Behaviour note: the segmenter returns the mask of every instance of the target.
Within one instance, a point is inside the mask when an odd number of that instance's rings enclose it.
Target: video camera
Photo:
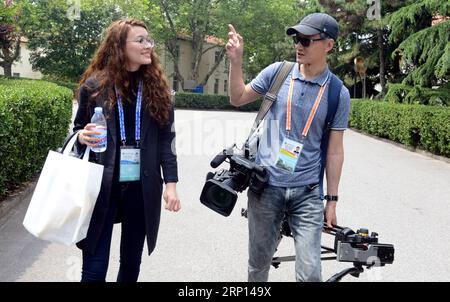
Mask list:
[[[351,262],[358,265],[374,266],[372,265],[383,266],[386,264],[392,264],[394,259],[394,248],[392,244],[382,244],[378,243],[378,233],[373,232],[369,235],[368,229],[361,228],[355,232],[349,228],[345,228],[338,226],[329,229],[324,226],[324,232],[331,234],[335,236],[335,240],[333,252],[335,252],[337,256],[337,260],[341,262]]]
[[[336,260],[339,262],[348,262],[353,263],[353,267],[344,270],[331,277],[327,282],[338,282],[345,276],[349,274],[357,278],[364,270],[363,266],[368,269],[375,266],[384,266],[387,264],[392,264],[394,260],[394,246],[391,244],[382,244],[378,243],[378,234],[373,232],[369,235],[368,229],[361,228],[355,232],[351,229],[347,227],[335,226],[328,228],[325,221],[323,228],[324,233],[335,236],[334,247],[330,248],[322,245],[322,255],[329,254],[335,254],[335,256],[323,257],[320,260]],[[292,237],[292,233],[287,220],[285,216],[282,223],[278,240],[278,246],[283,236]],[[272,262],[272,266],[278,268],[281,262],[291,261],[295,261],[295,256],[285,256],[283,257],[273,257]],[[247,218],[247,210],[242,208],[241,215]]]
[[[247,187],[257,194],[260,194],[266,186],[268,181],[268,175],[265,168],[254,163],[254,157],[250,156],[247,148],[244,155],[236,153],[236,145],[233,145],[231,148],[225,149],[214,157],[210,164],[212,168],[216,168],[227,159],[230,165],[230,170],[223,169],[215,173],[211,172],[207,173],[206,181],[199,200],[206,206],[218,213],[224,216],[229,216],[235,206],[237,199],[237,192],[243,192]]]

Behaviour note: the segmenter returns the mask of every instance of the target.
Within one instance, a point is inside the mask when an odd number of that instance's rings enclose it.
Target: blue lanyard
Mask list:
[[[135,139],[137,144],[139,144],[140,140],[140,125],[141,115],[142,93],[142,81],[139,82],[137,97],[136,102],[135,127]],[[121,140],[124,146],[126,143],[126,138],[124,122],[124,114],[122,100],[121,96],[117,93],[117,88],[116,91],[117,99],[119,114],[120,130]]]

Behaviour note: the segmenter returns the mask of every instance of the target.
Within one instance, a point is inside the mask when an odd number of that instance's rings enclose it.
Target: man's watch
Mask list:
[[[330,201],[338,201],[338,195],[326,195],[324,196],[325,200]]]

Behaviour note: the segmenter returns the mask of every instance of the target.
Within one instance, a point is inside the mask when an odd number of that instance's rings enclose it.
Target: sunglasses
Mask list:
[[[327,38],[322,37],[317,39],[312,39],[303,37],[299,35],[296,35],[292,37],[295,45],[300,44],[305,47],[309,47],[310,46],[312,42],[317,41],[325,40]]]

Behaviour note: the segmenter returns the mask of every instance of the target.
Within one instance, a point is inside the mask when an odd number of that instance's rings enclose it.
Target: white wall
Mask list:
[[[20,77],[25,78],[37,79],[41,79],[42,78],[42,74],[38,71],[33,71],[31,65],[29,61],[30,57],[30,52],[26,47],[26,43],[22,42],[21,45],[19,58],[12,66],[12,76],[16,73],[18,73]],[[4,72],[3,68],[0,68],[0,74],[4,76]]]
[[[192,49],[191,42],[183,39],[179,39],[180,51],[179,64],[180,72],[186,81],[189,79],[190,75],[192,60]],[[214,94],[214,84],[216,79],[219,79],[219,86],[218,95],[229,95],[224,89],[225,80],[228,80],[228,73],[225,64],[225,58],[213,74],[210,77],[207,83],[204,87],[204,94]],[[162,67],[163,67],[169,82],[171,88],[172,88],[173,78],[172,74],[174,69],[173,67],[173,63],[169,54],[161,49],[157,49],[159,57],[160,56]],[[199,73],[200,78],[203,78],[209,70],[214,64],[215,56],[215,51],[219,51],[221,48],[213,48],[204,54],[200,68]],[[205,43],[205,49],[210,47],[210,44]]]

